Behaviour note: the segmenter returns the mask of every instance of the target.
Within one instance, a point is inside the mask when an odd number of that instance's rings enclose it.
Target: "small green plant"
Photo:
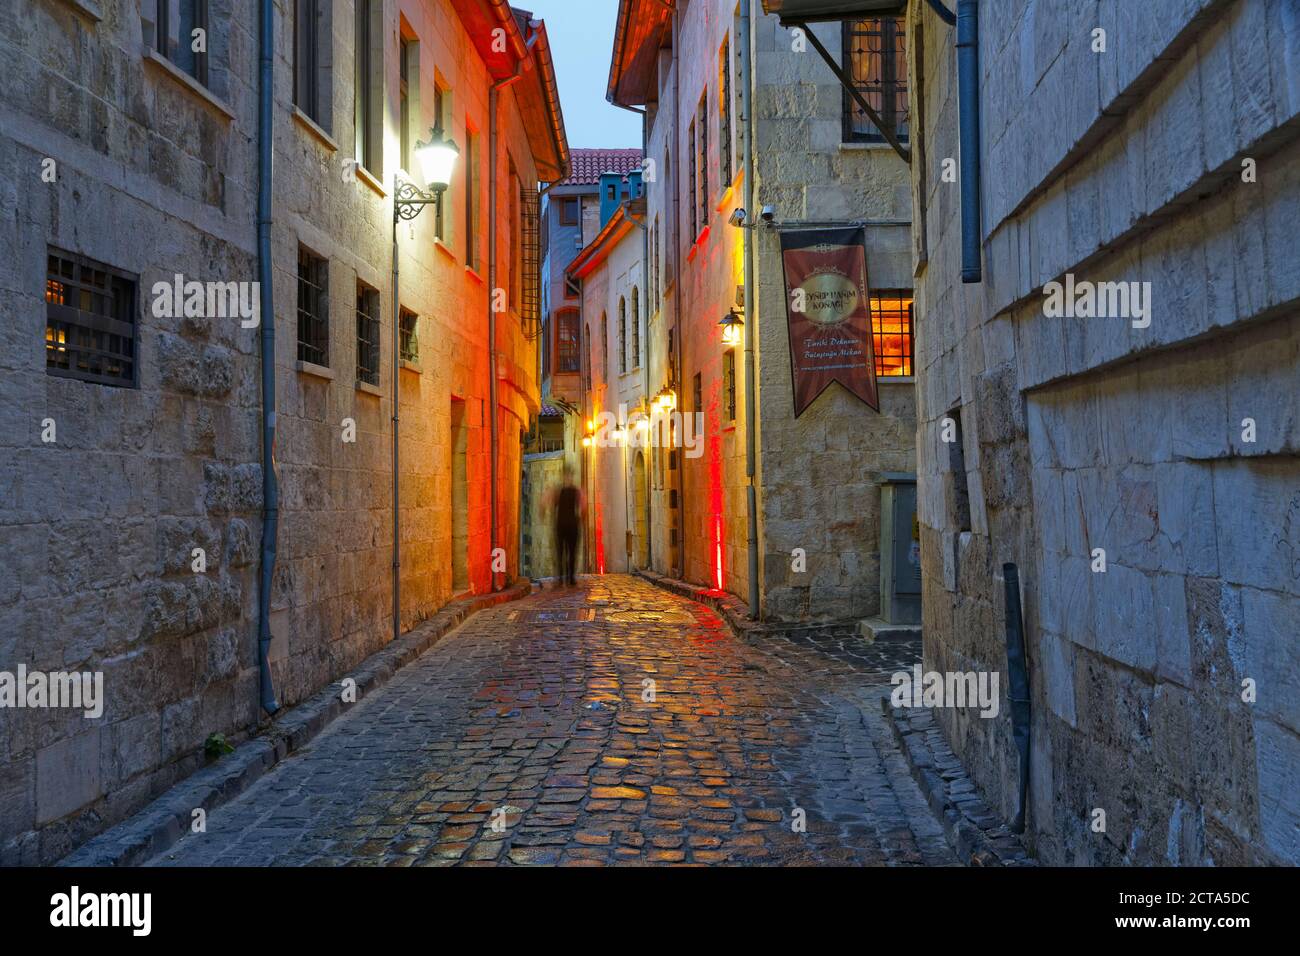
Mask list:
[[[205,755],[210,759],[218,759],[222,756],[234,752],[234,748],[227,741],[224,734],[216,733],[209,735],[205,742],[204,749]]]

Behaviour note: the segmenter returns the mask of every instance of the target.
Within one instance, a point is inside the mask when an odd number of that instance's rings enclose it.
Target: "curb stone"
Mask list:
[[[900,709],[892,707],[888,697],[881,697],[881,707],[915,780],[960,858],[973,866],[1037,866],[1020,839],[987,805],[978,794],[957,757],[951,752],[929,709]]]
[[[417,659],[476,612],[532,594],[532,585],[525,581],[502,591],[453,602],[363,662],[356,669],[330,682],[314,695],[286,710],[262,727],[260,733],[228,755],[181,781],[133,816],[94,837],[58,862],[56,866],[86,867],[136,866],[172,847],[189,830],[195,808],[210,812],[236,798],[286,757],[302,748],[345,711],[337,688],[348,677],[356,681],[359,702],[388,682],[398,670]]]

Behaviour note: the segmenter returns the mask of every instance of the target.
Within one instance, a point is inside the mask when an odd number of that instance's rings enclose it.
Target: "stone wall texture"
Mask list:
[[[0,863],[51,862],[203,764],[203,742],[217,732],[236,742],[260,724],[256,652],[262,493],[259,333],[230,318],[158,318],[149,306],[155,281],[256,281],[257,4],[252,0],[211,3],[210,86],[205,91],[141,44],[152,27],[129,0],[32,0],[0,10],[0,50],[8,65],[0,85],[0,593],[0,669],[102,671],[107,702],[101,719],[55,709],[0,710]],[[446,241],[435,243],[432,212],[401,228],[401,304],[418,314],[419,359],[401,370],[402,629],[430,616],[458,592],[489,590],[489,376],[499,376],[501,532],[512,578],[517,564],[520,435],[537,410],[536,355],[514,308],[498,317],[498,369],[489,368],[487,332],[488,73],[448,0],[388,0],[375,8],[374,50],[384,69],[371,170],[348,175],[354,132],[352,4],[326,4],[326,51],[334,66],[321,128],[296,113],[292,99],[293,3],[276,4],[274,266],[280,532],[272,602],[272,667],[280,705],[292,706],[391,641],[392,407],[391,193],[398,164],[398,25],[419,42],[411,139],[428,136],[435,80],[448,88],[447,130],[465,150],[467,126],[481,132],[472,179],[463,161],[448,197]],[[44,347],[46,247],[82,254],[138,276],[138,388],[115,388],[46,375]],[[300,245],[329,260],[330,336],[328,371],[302,369],[296,353],[297,259]],[[501,94],[499,251],[503,280],[511,255],[509,163],[529,188],[538,180],[514,91]],[[358,281],[379,291],[382,371],[378,389],[357,382],[355,306]],[[467,181],[479,190],[478,268],[468,268],[464,230]],[[454,501],[453,421],[464,422],[465,501]],[[206,572],[191,569],[196,546],[207,552]],[[57,442],[42,441],[44,419],[56,421]],[[47,157],[55,161],[55,181],[41,179]],[[343,441],[345,419],[355,422],[356,441]]]
[[[1019,565],[1029,655],[1032,719],[1027,841],[1044,861],[1063,864],[1244,864],[1300,861],[1300,711],[1300,388],[1300,240],[1294,226],[1300,192],[1300,5],[1268,0],[1076,0],[1054,3],[1009,0],[980,6],[982,284],[960,283],[960,184],[942,181],[943,160],[959,155],[955,34],[923,2],[910,5],[912,116],[924,132],[914,167],[919,373],[918,430],[926,666],[938,671],[1006,671],[1002,564]],[[945,733],[987,798],[1008,817],[1016,810],[1018,770],[1003,680],[1003,705],[996,719],[953,708],[938,711]],[[1078,282],[1150,282],[1150,325],[1125,317],[1050,317],[1042,288],[1068,273]]]

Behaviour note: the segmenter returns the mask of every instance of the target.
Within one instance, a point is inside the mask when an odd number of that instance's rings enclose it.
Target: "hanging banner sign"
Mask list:
[[[859,226],[846,228],[790,231],[781,233],[795,410],[796,418],[833,382],[837,381],[871,408],[879,412],[865,249],[865,230]]]

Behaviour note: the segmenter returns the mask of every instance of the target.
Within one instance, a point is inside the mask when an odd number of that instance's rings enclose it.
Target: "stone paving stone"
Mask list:
[[[781,865],[955,865],[957,861],[879,710],[891,673],[909,668],[920,656],[915,642],[878,642],[872,645],[817,631],[733,636],[716,612],[633,576],[586,577],[577,588],[548,591],[480,613],[345,713],[321,735],[230,803],[210,812],[205,834],[189,834],[149,865]]]

